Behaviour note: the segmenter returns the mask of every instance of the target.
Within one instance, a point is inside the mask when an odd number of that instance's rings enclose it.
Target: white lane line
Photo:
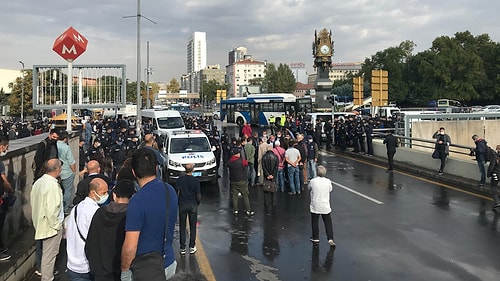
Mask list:
[[[371,197],[354,190],[339,183],[332,181],[331,180],[332,184],[333,184],[339,187],[357,195],[375,203],[379,205],[385,204],[384,203]]]

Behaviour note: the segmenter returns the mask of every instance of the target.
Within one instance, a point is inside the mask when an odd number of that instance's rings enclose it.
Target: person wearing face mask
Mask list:
[[[75,206],[65,220],[65,230],[67,242],[66,250],[67,254],[67,272],[69,280],[93,280],[93,277],[90,271],[90,266],[85,254],[85,247],[87,236],[93,216],[98,209],[100,204],[104,204],[108,199],[108,185],[105,180],[98,178],[94,178],[89,185],[89,192],[86,198]]]
[[[438,170],[438,175],[442,175],[445,167],[446,159],[449,154],[449,147],[451,144],[451,140],[450,136],[445,133],[445,131],[444,127],[441,127],[440,129],[433,134],[433,138],[436,139],[435,148],[436,152],[437,150],[439,154],[440,163],[441,161],[439,172]]]
[[[110,149],[110,156],[113,162],[114,169],[112,178],[115,179],[118,172],[121,168],[123,164],[127,157],[127,151],[126,147],[124,143],[124,139],[122,136],[118,136],[115,141],[115,144],[112,145]]]
[[[32,167],[34,174],[34,182],[43,175],[42,166],[43,168],[45,162],[50,159],[57,159],[58,157],[57,141],[59,137],[59,129],[51,129],[48,136],[38,144],[34,158],[34,163],[33,161]]]

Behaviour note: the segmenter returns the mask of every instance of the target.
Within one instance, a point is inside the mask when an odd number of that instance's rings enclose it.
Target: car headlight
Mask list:
[[[214,158],[213,158],[205,163],[207,164],[205,165],[211,165],[215,163],[216,163],[216,159]]]
[[[175,161],[171,160],[169,160],[169,165],[175,167],[180,167],[183,166],[179,163]]]

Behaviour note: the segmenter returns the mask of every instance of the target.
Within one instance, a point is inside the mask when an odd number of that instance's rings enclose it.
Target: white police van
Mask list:
[[[190,163],[194,164],[193,176],[197,178],[202,182],[207,182],[216,183],[218,176],[215,156],[213,152],[216,148],[211,146],[208,137],[200,130],[180,130],[168,132],[163,147],[164,151],[167,156],[167,167],[164,175],[164,179],[171,183],[176,182],[179,177],[185,174],[185,169],[183,165]]]
[[[153,133],[161,136],[167,134],[168,132],[185,129],[185,125],[181,115],[179,111],[174,110],[152,109],[145,109],[141,110],[142,124],[152,124]]]

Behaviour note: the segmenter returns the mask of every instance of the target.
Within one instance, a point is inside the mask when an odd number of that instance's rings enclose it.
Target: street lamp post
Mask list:
[[[21,106],[20,110],[21,118],[21,122],[23,122],[24,118],[24,67],[25,67],[23,62],[20,59],[19,63],[20,63],[22,67],[21,72]]]

